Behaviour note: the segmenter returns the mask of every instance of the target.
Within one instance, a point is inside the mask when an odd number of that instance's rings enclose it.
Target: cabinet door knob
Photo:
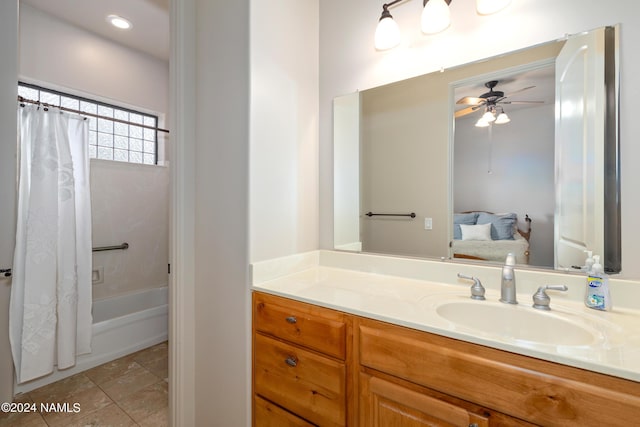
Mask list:
[[[297,365],[297,358],[294,356],[289,356],[285,361],[286,364],[292,367],[296,367]]]
[[[286,321],[291,324],[293,324],[297,323],[297,318],[294,316],[290,316],[286,318]]]

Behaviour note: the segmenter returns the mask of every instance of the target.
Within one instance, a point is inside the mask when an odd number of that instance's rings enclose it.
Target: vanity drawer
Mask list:
[[[274,404],[255,395],[254,400],[254,416],[255,422],[254,427],[313,427],[313,425],[302,419],[294,415]]]
[[[304,349],[271,338],[258,333],[254,337],[254,389],[255,393],[315,424],[326,426],[344,426],[346,422],[346,369],[345,364]]]
[[[256,330],[309,348],[343,360],[346,356],[346,328],[345,317],[342,313],[320,307],[283,298],[254,292],[254,324]]]

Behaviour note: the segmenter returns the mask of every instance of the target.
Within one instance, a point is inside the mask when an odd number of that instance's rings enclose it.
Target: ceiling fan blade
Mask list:
[[[456,102],[456,104],[473,105],[477,105],[482,103],[486,100],[482,98],[472,97],[464,97],[462,98]]]
[[[544,101],[502,101],[499,103],[504,104],[543,104],[546,102]]]
[[[476,111],[477,111],[478,107],[476,106],[470,106],[472,107],[468,107],[455,112],[454,115],[455,118],[463,117],[464,116],[472,113]]]
[[[508,96],[511,96],[515,94],[520,93],[522,92],[536,87],[537,86],[528,86],[530,87],[525,87],[521,89],[511,92],[510,91]]]

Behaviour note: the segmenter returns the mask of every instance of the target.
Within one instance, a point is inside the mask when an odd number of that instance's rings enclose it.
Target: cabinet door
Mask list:
[[[427,426],[458,427],[480,427],[489,426],[488,418],[469,412],[463,408],[452,404],[367,374],[361,372],[360,381],[361,392],[360,427],[423,427]]]

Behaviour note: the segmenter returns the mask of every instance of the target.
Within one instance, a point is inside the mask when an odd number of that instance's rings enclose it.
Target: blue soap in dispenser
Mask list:
[[[599,255],[593,255],[594,263],[590,271],[587,272],[587,283],[585,299],[585,305],[590,308],[599,310],[608,311],[611,309],[611,300],[608,283],[608,276],[604,273],[602,265],[600,264]]]

